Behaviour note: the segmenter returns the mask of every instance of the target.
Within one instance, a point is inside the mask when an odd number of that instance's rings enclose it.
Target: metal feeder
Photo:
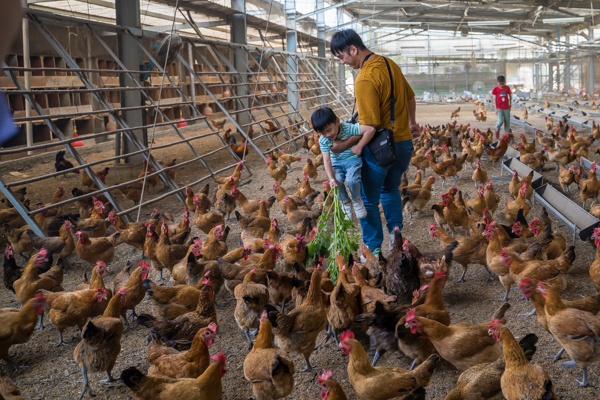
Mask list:
[[[543,176],[539,173],[533,170],[525,164],[516,158],[512,157],[502,163],[502,167],[501,174],[504,170],[508,171],[512,176],[513,169],[517,171],[519,177],[528,176],[532,170],[534,172],[533,177],[532,184],[532,188],[535,189],[541,186],[543,182]]]
[[[576,203],[570,199],[561,192],[549,184],[546,184],[534,190],[534,200],[546,207],[547,211],[558,219],[573,232],[573,244],[577,236],[584,241],[590,238],[594,229],[600,225],[600,220],[593,216]]]

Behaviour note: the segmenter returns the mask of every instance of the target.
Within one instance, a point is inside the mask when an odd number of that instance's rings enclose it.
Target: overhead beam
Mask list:
[[[314,11],[296,17],[296,21],[315,15],[321,12],[326,12],[324,11],[332,10],[337,8],[346,6],[352,3],[359,1],[360,0],[346,0],[346,1],[332,5],[332,6],[325,7],[321,9],[318,9]]]
[[[172,25],[154,26],[145,28],[150,31],[159,32],[163,32],[167,31],[176,30],[191,29],[193,25],[186,23],[184,24]],[[219,26],[227,25],[227,22],[223,20],[217,21],[210,21],[195,23],[196,27],[201,28],[207,28]]]
[[[369,16],[363,17],[356,20],[352,20],[346,23],[341,24],[335,27],[330,28],[325,31],[328,31],[337,30],[342,27],[345,26],[357,23],[362,21],[365,20],[376,17],[380,15],[383,15],[392,11],[397,10],[403,8],[401,7],[394,7],[396,8],[391,8],[371,15]]]

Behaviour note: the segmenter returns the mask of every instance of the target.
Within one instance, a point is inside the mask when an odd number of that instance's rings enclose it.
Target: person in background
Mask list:
[[[3,0],[2,5],[3,11],[0,15],[0,42],[0,60],[4,61],[22,22],[22,5],[21,0]],[[17,129],[12,120],[11,112],[7,102],[6,96],[0,87],[0,146],[17,133]]]
[[[330,42],[330,49],[333,55],[339,58],[342,64],[360,70],[355,80],[355,96],[361,130],[364,134],[362,138],[358,136],[352,136],[344,140],[335,140],[331,148],[332,152],[339,152],[349,148],[355,154],[363,156],[362,178],[362,199],[368,215],[360,220],[364,244],[376,255],[380,253],[383,240],[383,231],[379,208],[380,200],[386,221],[386,226],[390,239],[390,250],[393,242],[393,232],[395,228],[402,229],[403,224],[402,203],[399,188],[402,176],[407,169],[413,152],[412,136],[420,130],[415,118],[416,109],[415,94],[397,64],[388,58],[394,83],[395,108],[394,113],[396,119],[393,130],[397,156],[396,162],[387,168],[380,167],[366,145],[368,137],[372,137],[378,128],[391,128],[390,113],[390,101],[391,83],[387,67],[383,56],[377,55],[367,49],[359,35],[352,29],[335,32]]]
[[[323,164],[332,186],[338,186],[339,193],[346,219],[352,219],[352,208],[359,220],[367,216],[367,212],[361,199],[361,176],[362,158],[348,149],[338,154],[329,152],[334,139],[342,140],[352,136],[361,136],[359,123],[353,124],[346,122],[341,122],[332,109],[328,107],[322,107],[314,112],[311,117],[313,129],[320,134],[319,143],[323,157]],[[344,183],[348,186],[350,197],[348,195]],[[366,142],[372,138],[372,133],[370,138],[365,138]]]
[[[495,95],[495,100],[496,112],[498,116],[498,121],[496,125],[496,138],[499,138],[500,129],[504,124],[504,132],[506,133],[510,128],[510,113],[512,102],[511,95],[512,93],[510,87],[506,85],[506,81],[505,76],[501,75],[497,77],[497,86],[492,91],[492,95]]]

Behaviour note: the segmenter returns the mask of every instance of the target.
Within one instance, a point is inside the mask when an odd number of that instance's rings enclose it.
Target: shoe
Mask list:
[[[354,210],[356,216],[359,220],[364,218],[367,216],[367,212],[361,200],[360,200],[353,202],[353,206]]]
[[[381,250],[378,248],[373,251],[374,256],[379,257]],[[360,260],[362,264],[365,264],[366,262],[366,257],[364,257],[361,253]]]
[[[352,203],[348,202],[349,203],[345,203],[341,206],[343,206],[343,210],[345,215],[345,220],[351,220],[352,218]]]
[[[389,236],[389,251],[391,252],[393,250],[394,238],[394,233],[390,233]]]
[[[499,137],[499,132],[497,129],[495,132],[495,138],[498,139]]]

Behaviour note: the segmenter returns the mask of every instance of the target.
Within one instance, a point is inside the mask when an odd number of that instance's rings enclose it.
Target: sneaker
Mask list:
[[[345,216],[345,220],[351,220],[352,218],[352,203],[348,202],[343,204],[343,209]]]
[[[353,206],[356,216],[359,220],[364,218],[367,216],[367,212],[361,200],[360,200],[353,202]]]
[[[381,251],[379,248],[378,248],[374,250],[373,253],[378,258]],[[362,264],[365,264],[366,262],[366,257],[364,257],[361,253],[360,258],[360,260]]]
[[[499,130],[496,130],[495,133],[495,138],[498,139],[499,137]]]

